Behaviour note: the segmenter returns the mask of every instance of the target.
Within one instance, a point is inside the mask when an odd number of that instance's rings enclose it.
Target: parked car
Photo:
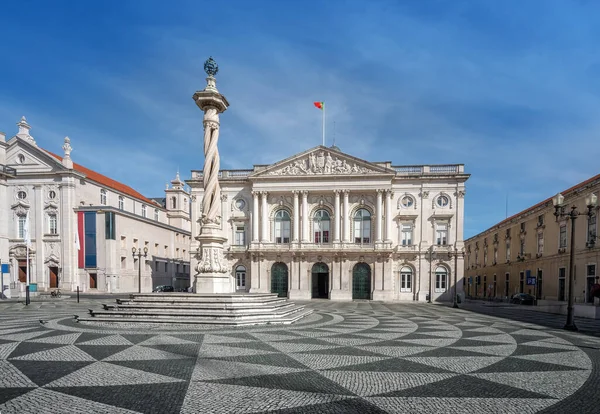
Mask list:
[[[173,286],[164,285],[160,285],[156,287],[155,287],[153,291],[154,292],[174,292],[174,290]]]
[[[513,295],[511,299],[511,303],[515,304],[528,305],[533,305],[535,300],[535,297],[531,295],[523,293],[518,293],[514,295]]]

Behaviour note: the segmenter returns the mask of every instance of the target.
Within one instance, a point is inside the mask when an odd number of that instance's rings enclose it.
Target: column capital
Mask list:
[[[348,196],[350,192],[350,190],[346,189],[342,190],[341,191],[343,192],[344,196]]]
[[[251,191],[252,196],[254,197],[258,197],[260,194],[260,192],[258,191]]]
[[[261,196],[266,197],[268,194],[268,192],[266,191],[261,191],[259,192]]]
[[[308,191],[306,190],[302,190],[301,192],[304,197],[307,197],[308,195]]]
[[[377,189],[376,191],[378,195],[383,193],[387,190],[381,189]]]
[[[299,195],[300,191],[298,190],[292,190],[292,194],[296,197]]]
[[[334,194],[338,195],[344,190],[337,189],[335,189],[333,190]]]
[[[393,191],[394,190],[386,190],[386,195],[391,199],[393,199],[395,194]]]

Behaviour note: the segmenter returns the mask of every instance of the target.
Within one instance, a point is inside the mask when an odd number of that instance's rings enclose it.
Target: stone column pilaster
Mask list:
[[[377,190],[376,214],[376,242],[381,242],[382,240],[382,234],[381,236],[382,230],[382,194],[383,190]]]
[[[261,242],[269,242],[268,227],[269,222],[268,211],[267,200],[268,192],[261,192],[261,204],[262,202],[260,217],[262,230],[261,233]]]
[[[340,192],[339,190],[335,190],[334,213],[334,243],[339,243],[340,241],[340,222],[341,224],[340,217]]]
[[[309,229],[308,206],[308,191],[302,191],[302,242],[309,242],[310,238],[309,237]]]
[[[252,225],[252,242],[259,242],[259,214],[260,216],[259,209],[259,193],[253,190],[252,194],[253,198]]]
[[[298,242],[300,238],[299,235],[299,224],[300,220],[299,207],[299,192],[297,191],[293,191],[293,210],[294,208],[293,215],[293,236],[292,240],[295,242]]]
[[[385,208],[385,242],[391,242],[392,240],[392,201],[393,194],[391,190],[386,191]]]
[[[343,217],[344,229],[343,240],[346,244],[350,242],[350,222],[349,199],[349,193],[348,189],[343,191],[344,196],[343,201],[344,205],[343,206]]]

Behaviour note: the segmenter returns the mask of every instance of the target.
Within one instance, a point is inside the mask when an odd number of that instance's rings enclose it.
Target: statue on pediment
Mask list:
[[[325,174],[363,174],[375,172],[376,171],[360,166],[355,163],[349,164],[346,159],[337,158],[332,156],[330,152],[321,151],[317,153],[313,152],[303,159],[296,160],[292,163],[281,168],[267,173],[270,175],[302,175]]]

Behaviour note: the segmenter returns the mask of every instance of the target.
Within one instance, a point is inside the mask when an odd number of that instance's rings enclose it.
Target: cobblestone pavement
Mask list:
[[[316,310],[313,314],[292,325],[243,327],[130,325],[126,326],[77,324],[73,317],[101,304],[100,300],[86,299],[79,304],[71,300],[36,302],[27,307],[15,302],[0,303],[0,413],[254,413],[265,412],[298,413],[474,413],[597,412],[597,400],[594,396],[600,385],[600,341],[596,338],[470,311],[426,304],[386,304],[378,302],[333,303],[326,301],[314,301],[306,304]]]

